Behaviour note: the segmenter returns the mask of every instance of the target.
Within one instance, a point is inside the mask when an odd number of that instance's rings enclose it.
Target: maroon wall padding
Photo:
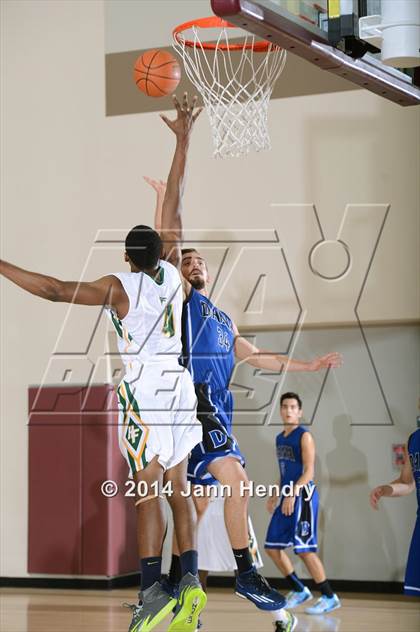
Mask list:
[[[88,387],[30,387],[29,392],[29,495],[28,572],[48,574],[115,576],[138,572],[135,513],[133,499],[125,497],[128,468],[119,450],[117,431],[117,404],[113,387],[108,384]],[[111,479],[118,483],[120,491],[114,498],[106,498],[101,492],[101,482]]]

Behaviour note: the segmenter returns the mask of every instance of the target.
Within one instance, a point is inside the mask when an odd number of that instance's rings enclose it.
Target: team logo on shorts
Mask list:
[[[222,431],[215,429],[216,430],[212,430],[208,433],[211,440],[215,449],[216,449],[220,448],[226,444],[228,439],[226,435]]]
[[[138,425],[132,417],[130,417],[125,431],[125,438],[127,442],[132,448],[134,453],[136,454],[140,445],[143,432],[142,428]]]
[[[307,521],[302,521],[300,524],[300,537],[305,537],[309,535],[310,533],[310,523]]]

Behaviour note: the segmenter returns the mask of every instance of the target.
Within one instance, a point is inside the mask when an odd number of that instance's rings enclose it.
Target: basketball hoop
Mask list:
[[[202,96],[212,129],[214,148],[214,157],[236,157],[255,151],[269,149],[271,145],[268,130],[268,107],[274,84],[284,68],[286,53],[283,49],[266,41],[256,41],[255,35],[245,34],[241,42],[229,40],[229,29],[237,27],[217,17],[197,19],[180,25],[173,30],[174,47],[183,59],[187,76]],[[211,42],[201,41],[200,29],[218,29],[217,41]],[[184,31],[192,30],[191,40],[184,37]]]

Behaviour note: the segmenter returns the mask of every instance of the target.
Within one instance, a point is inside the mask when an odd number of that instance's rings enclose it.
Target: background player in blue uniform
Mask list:
[[[260,609],[275,611],[283,607],[285,600],[277,591],[273,590],[254,568],[248,547],[248,497],[240,493],[242,484],[246,484],[248,479],[243,466],[245,461],[231,432],[233,400],[229,385],[236,357],[259,369],[274,370],[315,371],[325,368],[339,366],[341,360],[338,354],[332,353],[308,362],[292,360],[285,356],[261,351],[240,335],[237,328],[228,315],[212,303],[208,297],[209,276],[205,260],[196,249],[189,249],[182,252],[180,248],[183,238],[181,202],[184,185],[184,175],[191,127],[188,116],[189,107],[186,95],[181,106],[175,98],[178,119],[171,121],[162,115],[163,120],[176,135],[176,147],[163,202],[161,219],[157,216],[157,225],[161,226],[162,239],[165,243],[166,258],[172,263],[181,267],[186,297],[183,316],[183,364],[189,368],[192,375],[198,400],[197,414],[203,426],[203,442],[193,450],[189,463],[189,478],[196,483],[214,483],[215,479],[232,490],[232,495],[225,499],[225,520],[232,548],[238,567],[236,593],[250,600]],[[288,632],[296,626],[296,619],[284,611],[279,613],[282,629]],[[177,577],[172,567],[170,577]],[[157,183],[155,188],[160,189],[162,183]],[[201,506],[201,512],[206,508]]]
[[[283,489],[279,505],[275,508],[278,502],[278,497],[274,496],[267,501],[267,507],[272,516],[266,537],[265,550],[286,578],[291,589],[287,597],[287,607],[292,608],[313,598],[310,591],[297,576],[290,560],[284,550],[292,546],[295,552],[303,561],[321,593],[319,600],[310,608],[305,609],[308,614],[323,614],[340,607],[340,601],[333,592],[327,579],[323,565],[317,554],[317,522],[319,498],[314,482],[315,446],[312,435],[299,424],[302,417],[302,403],[299,395],[290,392],[282,394],[280,402],[280,413],[286,428],[276,438],[276,449],[280,472],[280,484]]]
[[[400,475],[398,478],[390,483],[376,487],[370,494],[370,501],[373,508],[378,510],[378,503],[381,497],[398,497],[407,495],[411,493],[416,489],[418,506],[417,511],[417,516],[408,556],[404,585],[404,593],[413,596],[420,597],[420,428],[413,433],[409,437],[406,449],[406,459]]]

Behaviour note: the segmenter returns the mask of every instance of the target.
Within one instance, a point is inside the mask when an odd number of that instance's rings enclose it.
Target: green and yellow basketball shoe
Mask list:
[[[132,620],[128,632],[149,632],[155,628],[164,618],[170,614],[177,603],[177,600],[169,595],[161,586],[160,582],[155,582],[152,586],[145,590],[141,594],[142,604],[129,606],[133,613]]]
[[[171,623],[168,628],[167,632],[195,632],[198,625],[199,616],[206,604],[207,600],[206,594],[202,588],[199,580],[197,576],[187,573],[181,580],[179,587],[179,594],[177,607],[175,615]]]

